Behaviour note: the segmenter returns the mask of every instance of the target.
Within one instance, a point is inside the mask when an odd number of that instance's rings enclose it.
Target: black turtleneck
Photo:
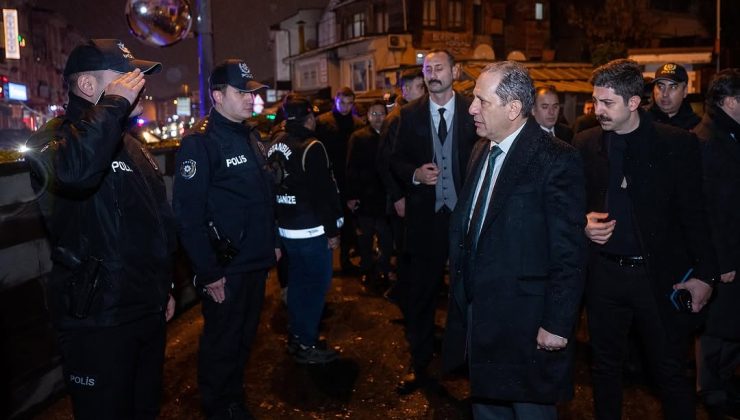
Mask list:
[[[633,217],[632,203],[627,190],[627,180],[625,168],[625,159],[628,147],[637,142],[645,141],[643,134],[645,131],[643,117],[638,128],[629,133],[619,135],[614,132],[605,132],[605,139],[609,163],[609,181],[606,202],[606,210],[609,214],[609,220],[616,220],[615,230],[608,242],[602,246],[603,251],[614,254],[632,256],[641,255],[640,247],[636,233],[635,221]]]

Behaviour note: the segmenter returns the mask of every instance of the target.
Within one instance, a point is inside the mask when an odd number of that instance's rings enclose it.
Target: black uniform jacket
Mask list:
[[[633,216],[637,229],[636,235],[653,281],[651,286],[667,331],[685,332],[699,323],[702,319],[694,314],[678,313],[672,308],[668,298],[674,284],[679,282],[690,267],[694,270],[692,276],[707,281],[718,277],[718,266],[708,227],[702,188],[702,173],[699,143],[694,135],[683,129],[653,122],[648,112],[640,111],[639,141],[628,142],[624,160],[624,168],[628,194],[633,205]],[[605,137],[610,134],[599,127],[595,127],[575,135],[574,144],[580,151],[583,157],[586,178],[588,211],[604,212],[609,176],[609,165]],[[599,251],[599,245],[591,243],[592,255]]]
[[[391,156],[391,169],[403,187],[406,202],[405,251],[412,254],[427,255],[434,255],[437,247],[430,238],[433,231],[429,226],[434,222],[436,187],[422,184],[414,185],[412,181],[415,169],[425,164],[433,162],[434,156],[431,113],[429,106],[430,96],[426,95],[402,107],[400,112],[397,144]],[[467,111],[472,100],[455,92],[455,112],[453,126],[452,149],[453,179],[458,196],[465,179],[465,171],[472,149],[477,137],[472,116]]]
[[[191,261],[196,277],[196,284],[208,284],[226,275],[266,269],[275,263],[276,231],[274,220],[273,189],[272,180],[266,169],[266,163],[256,131],[247,125],[230,121],[213,109],[208,118],[198,123],[184,136],[176,156],[173,205],[178,224],[180,240]],[[228,265],[219,264],[207,230],[207,222],[213,222],[222,236],[227,237],[240,251]]]
[[[649,109],[650,112],[654,121],[670,125],[688,130],[691,130],[702,120],[693,110],[688,102],[683,101],[677,113],[672,117],[669,116],[660,109],[657,104],[653,104]]]
[[[471,203],[490,141],[483,139],[476,144],[471,161],[470,172],[450,220],[450,254],[451,294],[443,350],[443,363],[446,370],[452,370],[469,360],[471,391],[473,396],[500,400],[550,403],[571,398],[573,394],[572,376],[574,341],[573,332],[578,315],[583,286],[586,245],[583,229],[585,224],[585,194],[583,172],[579,154],[573,147],[548,135],[530,117],[509,150],[495,184],[474,255],[464,245]],[[570,339],[566,350],[555,352],[537,350],[536,339],[540,326],[551,333]],[[472,325],[467,322],[468,300],[472,306]],[[471,282],[471,296],[467,296],[462,282]],[[467,345],[467,333],[472,341]],[[469,278],[461,278],[466,271]]]
[[[732,119],[723,111],[715,106],[710,106],[699,125],[695,127],[694,131],[701,141],[704,173],[704,186],[713,238],[719,260],[720,274],[736,270],[736,279],[730,283],[717,283],[713,299],[710,304],[706,328],[706,333],[715,336],[736,341],[740,340],[740,278],[737,273],[740,269],[740,124]]]
[[[336,237],[339,233],[339,228],[343,225],[342,210],[337,187],[326,150],[323,144],[314,137],[314,133],[304,127],[294,127],[288,126],[286,130],[275,134],[268,150],[268,161],[278,169],[274,172],[280,174],[276,195],[278,223],[281,236],[291,237],[285,230],[311,232],[307,237],[318,236],[316,228],[321,226],[326,237]]]
[[[172,212],[166,199],[164,182],[154,159],[139,141],[126,133],[130,104],[124,97],[104,96],[97,105],[71,94],[66,116],[51,121],[29,139],[27,145],[30,149],[26,156],[31,168],[31,179],[48,231],[54,264],[49,282],[50,310],[60,328],[79,328],[117,325],[132,321],[146,315],[163,311],[171,283],[171,259],[176,243]],[[92,258],[102,260],[99,271],[100,293],[95,295],[89,317],[80,320],[69,316],[68,282],[80,268],[75,265],[75,258],[83,262]]]

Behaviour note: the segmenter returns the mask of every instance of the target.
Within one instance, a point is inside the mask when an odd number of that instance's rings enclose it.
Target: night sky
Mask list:
[[[137,58],[160,61],[165,65],[161,74],[152,76],[147,86],[147,92],[156,97],[176,96],[180,91],[182,84],[189,84],[191,90],[198,89],[197,43],[195,38],[186,39],[170,47],[158,48],[145,45],[129,34],[124,12],[126,0],[36,0],[37,7],[56,11],[62,15],[83,35],[92,38],[120,38]],[[300,8],[322,8],[329,4],[327,0],[211,0],[215,56],[216,63],[226,58],[235,57],[244,58],[258,79],[271,79],[274,73],[273,54],[269,47],[269,27],[294,14]],[[195,7],[191,1],[191,9]]]

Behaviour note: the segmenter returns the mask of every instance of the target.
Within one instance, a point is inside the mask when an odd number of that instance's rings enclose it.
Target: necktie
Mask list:
[[[549,133],[551,137],[551,138],[555,138],[556,137],[554,132],[554,128],[551,128],[549,131]]]
[[[445,108],[439,108],[438,111],[440,115],[440,121],[438,127],[438,136],[441,143],[444,143],[446,139],[448,131],[447,129],[447,125],[444,116],[444,114],[446,110]]]
[[[474,202],[471,202],[471,206],[474,206],[470,220],[466,237],[466,243],[473,253],[476,247],[479,234],[484,220],[485,206],[492,181],[496,157],[503,152],[497,145],[489,149],[488,158],[488,162],[486,170],[483,176],[481,187],[476,196]]]
[[[463,257],[462,272],[462,283],[467,300],[472,302],[473,294],[473,282],[471,278],[473,261],[476,251],[478,238],[483,224],[485,211],[485,206],[493,176],[494,168],[496,157],[503,152],[497,145],[489,149],[488,160],[488,164],[484,174],[480,189],[474,200],[470,205],[474,206],[468,227],[464,242],[464,248],[467,254]]]

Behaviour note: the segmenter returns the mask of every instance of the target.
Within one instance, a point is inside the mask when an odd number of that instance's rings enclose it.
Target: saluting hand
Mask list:
[[[130,104],[134,104],[138,95],[145,84],[144,74],[138,68],[133,71],[126,73],[115,79],[106,87],[105,92],[106,95],[117,95],[126,98]]]

